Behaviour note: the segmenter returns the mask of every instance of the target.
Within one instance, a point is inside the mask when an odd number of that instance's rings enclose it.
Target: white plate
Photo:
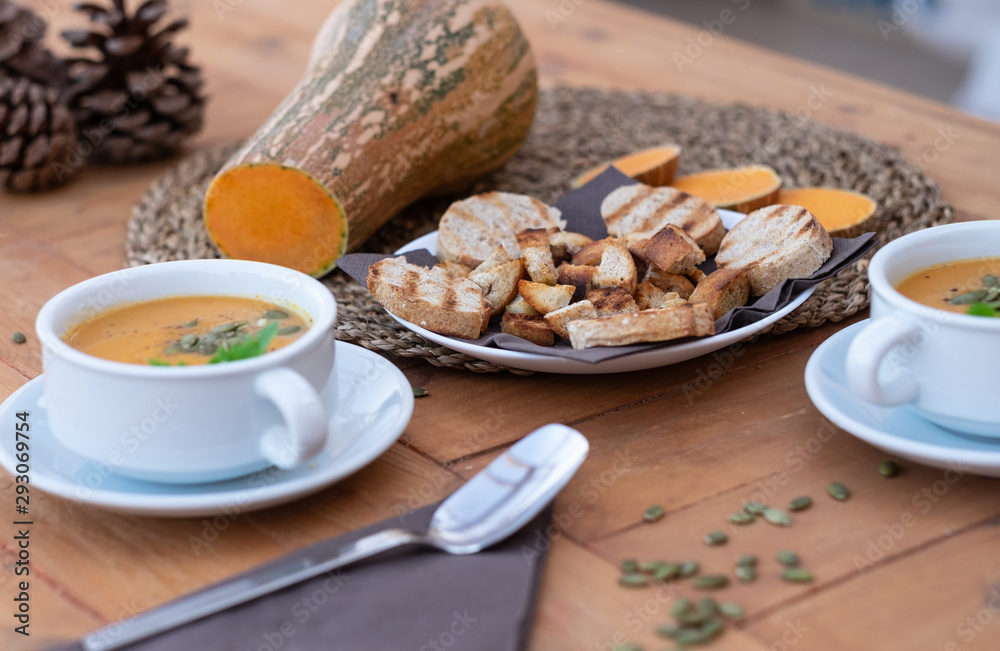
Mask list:
[[[822,343],[810,358],[805,371],[805,384],[809,396],[820,412],[841,428],[876,447],[904,458],[930,466],[1000,478],[1000,444],[981,439],[963,436],[942,428],[922,418],[907,406],[889,408],[876,406],[855,396],[848,388],[844,362],[850,343],[866,324],[866,320],[843,329]]]
[[[753,324],[724,333],[677,344],[668,345],[595,363],[477,345],[464,340],[435,333],[390,314],[400,324],[434,342],[470,356],[497,364],[526,370],[555,373],[584,374],[618,373],[649,369],[685,361],[720,349],[749,337],[789,314],[807,300],[815,290],[815,286],[803,292],[784,308]],[[437,231],[433,231],[401,247],[396,254],[425,248],[433,254],[437,255]],[[746,215],[721,209],[719,213],[728,231]]]
[[[332,444],[317,457],[297,468],[282,470],[272,467],[253,474],[221,482],[187,485],[172,485],[138,481],[114,475],[109,469],[63,448],[48,429],[44,404],[42,376],[35,378],[13,393],[0,407],[0,431],[11,434],[0,437],[0,463],[9,473],[16,474],[14,426],[17,412],[29,411],[29,473],[31,490],[40,490],[72,500],[121,512],[157,516],[192,517],[223,513],[228,516],[281,504],[315,492],[353,473],[378,457],[399,438],[414,411],[411,385],[397,368],[377,354],[347,343],[336,342],[335,367],[330,382],[337,382],[337,400],[328,399],[331,426],[350,434],[346,443],[338,444],[343,451],[333,459]]]

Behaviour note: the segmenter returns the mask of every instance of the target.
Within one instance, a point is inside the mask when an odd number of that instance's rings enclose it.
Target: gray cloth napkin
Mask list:
[[[832,277],[841,270],[857,261],[878,245],[874,233],[867,233],[853,239],[833,238],[833,251],[826,263],[809,278],[787,280],[763,296],[754,298],[746,305],[731,311],[715,322],[716,335],[750,325],[785,307],[802,292]],[[563,196],[556,203],[567,222],[567,230],[582,233],[594,239],[604,239],[608,234],[599,210],[602,200],[616,188],[637,182],[616,169],[611,167],[595,179]],[[476,340],[457,340],[484,346],[493,346],[503,349],[571,359],[594,363],[673,344],[687,339],[647,344],[574,350],[567,341],[558,338],[555,346],[539,346],[519,337],[502,333],[498,321],[494,321],[483,336]],[[361,284],[366,285],[368,269],[374,263],[391,255],[368,253],[356,253],[341,257],[337,262],[337,266]],[[414,265],[431,266],[439,261],[427,249],[405,253],[406,260]],[[699,266],[707,275],[716,269],[714,257]]]
[[[447,649],[451,651],[516,651],[526,647],[543,563],[549,546],[551,506],[511,538],[477,554],[456,557],[436,550],[410,547],[393,551],[304,582],[126,647],[130,651],[174,651],[181,649],[204,651],[333,651]],[[318,550],[333,551],[369,533],[400,526],[426,531],[436,504],[306,548],[262,567],[295,559]],[[83,647],[76,642],[49,651],[82,651]]]

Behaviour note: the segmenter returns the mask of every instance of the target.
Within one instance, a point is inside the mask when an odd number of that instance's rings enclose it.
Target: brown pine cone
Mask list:
[[[33,81],[50,86],[59,86],[65,83],[67,76],[65,64],[41,45],[47,26],[46,21],[32,11],[10,0],[0,0],[0,77],[26,77]]]

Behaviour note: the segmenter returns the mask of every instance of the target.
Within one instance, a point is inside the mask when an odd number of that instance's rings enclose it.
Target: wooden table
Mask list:
[[[830,425],[811,404],[803,388],[803,366],[818,345],[844,323],[761,339],[718,367],[712,357],[624,376],[479,375],[393,358],[414,385],[428,388],[399,444],[350,479],[295,504],[240,516],[197,556],[188,541],[205,530],[204,519],[165,520],[118,515],[33,493],[31,638],[14,635],[11,606],[15,591],[16,532],[12,524],[0,524],[0,648],[29,649],[75,636],[314,542],[393,516],[395,504],[432,501],[449,493],[512,442],[546,422],[563,421],[581,430],[593,445],[590,458],[557,502],[563,530],[554,540],[541,590],[531,649],[607,649],[626,638],[650,650],[666,646],[653,629],[668,618],[664,593],[616,586],[621,558],[699,558],[707,568],[729,569],[740,552],[762,556],[761,578],[753,585],[731,587],[722,594],[746,607],[749,616],[714,644],[719,649],[1000,649],[1000,483],[975,476],[956,476],[907,463],[901,476],[887,481],[875,468],[887,456]],[[602,0],[510,0],[536,50],[543,82],[685,92],[699,97],[771,106],[865,134],[896,146],[939,181],[961,220],[1000,215],[1000,129],[940,105]],[[42,371],[32,324],[39,308],[52,294],[76,282],[121,267],[128,207],[172,162],[121,168],[90,168],[68,187],[41,196],[0,196],[0,400]],[[195,25],[184,38],[205,68],[211,96],[206,129],[194,148],[230,142],[251,133],[293,84],[329,2],[197,2],[175,2]],[[728,545],[709,549],[700,539],[756,492],[778,505],[806,493],[818,502],[785,531],[760,523],[737,531]],[[807,587],[778,581],[773,554],[780,548],[797,550],[818,580]],[[824,492],[830,480],[843,481],[854,493],[847,503],[833,502]],[[78,20],[63,2],[55,5],[54,31]],[[665,519],[644,525],[641,512],[653,502],[666,507]],[[14,480],[1,471],[2,503],[13,506]],[[711,379],[694,398],[683,389],[707,374]],[[15,329],[29,334],[29,344],[17,346],[9,338]],[[672,55],[679,52],[693,59],[679,72]]]

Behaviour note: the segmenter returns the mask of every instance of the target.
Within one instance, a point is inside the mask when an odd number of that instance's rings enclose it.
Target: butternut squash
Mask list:
[[[873,199],[865,194],[849,190],[823,187],[784,189],[779,194],[778,203],[796,205],[805,208],[817,218],[832,237],[855,237],[863,233],[877,229],[876,219],[877,205]]]
[[[761,165],[753,165],[740,168],[710,170],[679,177],[672,182],[671,186],[689,194],[700,198],[719,208],[747,213],[776,202],[782,183],[780,176],[770,167]]]
[[[208,235],[224,256],[276,263],[317,276],[327,273],[346,250],[354,250],[403,207],[422,197],[460,190],[513,155],[529,132],[537,100],[537,72],[530,46],[511,12],[499,0],[346,0],[332,11],[314,43],[310,63],[302,79],[248,143],[225,164],[206,192],[204,218]]]
[[[670,184],[674,177],[678,165],[681,152],[681,146],[673,144],[669,144],[635,152],[609,162],[604,163],[588,170],[574,179],[571,183],[572,188],[580,187],[603,172],[609,167],[613,166],[623,173],[646,185],[658,187]]]

